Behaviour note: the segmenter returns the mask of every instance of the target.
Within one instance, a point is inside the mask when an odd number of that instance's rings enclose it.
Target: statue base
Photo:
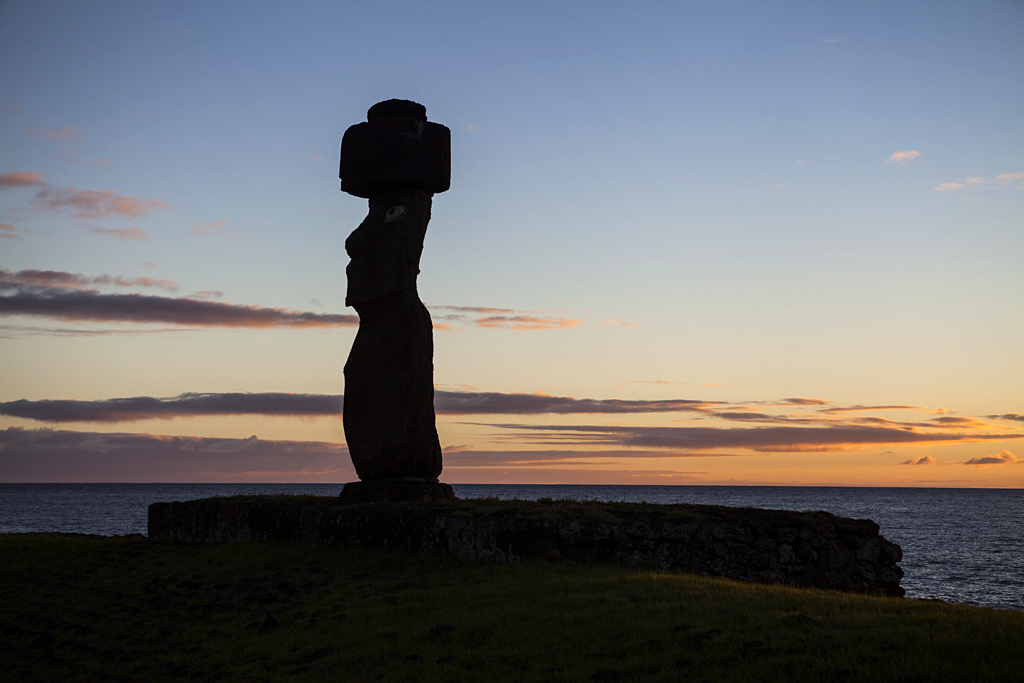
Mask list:
[[[456,499],[453,489],[447,484],[412,477],[371,480],[346,483],[339,497],[343,504],[352,504],[376,502],[422,502],[452,500]]]

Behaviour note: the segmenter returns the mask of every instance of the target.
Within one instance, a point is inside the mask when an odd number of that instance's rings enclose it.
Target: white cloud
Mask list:
[[[1008,185],[1017,181],[1024,181],[1024,177],[1024,172],[1014,172],[1001,174],[991,178],[985,177],[970,177],[958,178],[955,182],[943,183],[935,187],[933,191],[952,191],[973,186],[995,188]],[[1024,182],[1021,182],[1016,189],[1024,189]]]

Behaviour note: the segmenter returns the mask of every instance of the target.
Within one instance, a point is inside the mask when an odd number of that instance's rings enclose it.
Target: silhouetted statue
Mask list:
[[[434,193],[446,191],[450,185],[450,129],[427,121],[424,106],[406,100],[389,100],[370,107],[366,122],[349,127],[342,141],[340,166],[341,190],[369,200],[369,214],[344,243],[351,260],[346,270],[348,282],[346,305],[355,307],[361,321],[345,369],[344,429],[351,457],[361,482],[346,484],[341,496],[349,501],[429,499],[454,497],[450,487],[437,481],[443,464],[433,408],[432,324],[428,311],[417,296],[416,281]]]

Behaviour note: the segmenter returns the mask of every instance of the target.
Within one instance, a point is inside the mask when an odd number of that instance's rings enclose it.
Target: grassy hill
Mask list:
[[[1024,667],[1024,613],[930,602],[750,584],[664,572],[540,561],[501,565],[461,561],[441,554],[268,544],[190,545],[154,542],[142,537],[103,538],[49,534],[0,535],[0,679],[24,681],[766,681],[1020,681]]]

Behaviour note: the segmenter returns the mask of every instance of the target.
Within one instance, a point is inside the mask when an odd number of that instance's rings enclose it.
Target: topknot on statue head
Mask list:
[[[344,135],[341,147],[340,166],[341,190],[356,196],[368,198],[392,192],[418,189],[433,193],[444,192],[450,188],[450,131],[446,126],[426,121],[426,109],[423,105],[407,100],[392,99],[375,104],[367,111],[367,122],[351,126]]]

